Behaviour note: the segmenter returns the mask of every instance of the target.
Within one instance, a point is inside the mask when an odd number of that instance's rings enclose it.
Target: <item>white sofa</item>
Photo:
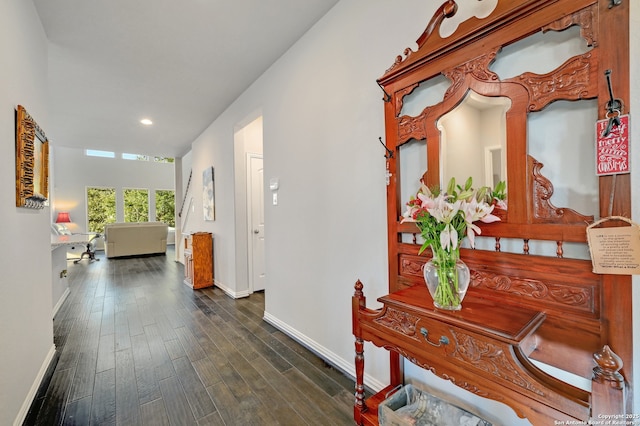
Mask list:
[[[105,245],[105,254],[107,258],[138,255],[166,253],[168,230],[168,225],[161,222],[144,222],[140,223],[114,223],[105,225],[104,235]]]

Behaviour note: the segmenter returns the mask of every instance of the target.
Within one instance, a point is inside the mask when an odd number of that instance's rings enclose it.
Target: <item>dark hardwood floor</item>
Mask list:
[[[183,284],[183,265],[175,262],[173,248],[166,255],[108,260],[99,252],[100,261],[69,263],[70,294],[54,319],[54,336],[57,354],[27,416],[26,425],[352,425],[353,381],[263,320],[264,294],[256,293],[247,298],[234,300],[215,288],[194,291]]]

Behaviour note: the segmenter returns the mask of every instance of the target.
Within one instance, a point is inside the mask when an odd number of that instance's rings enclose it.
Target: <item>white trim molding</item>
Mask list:
[[[13,423],[13,426],[22,426],[29,410],[45,375],[55,355],[56,351],[55,345],[52,345],[42,364],[33,384],[32,385]]]
[[[215,277],[214,280],[214,285],[220,289],[226,294],[230,297],[234,299],[242,298],[250,296],[251,293],[247,290],[242,291],[238,292],[234,291],[230,288],[229,287],[224,285],[219,281],[215,280]]]
[[[53,309],[52,317],[56,317],[55,316],[62,305],[67,298],[70,293],[70,290],[68,286],[56,304]]]

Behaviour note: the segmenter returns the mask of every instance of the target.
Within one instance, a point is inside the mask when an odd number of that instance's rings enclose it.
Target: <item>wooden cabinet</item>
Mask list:
[[[442,2],[417,42],[417,51],[407,48],[377,82],[384,92],[387,187],[388,294],[377,299],[382,309],[367,308],[361,281],[357,282],[352,304],[352,323],[355,340],[356,393],[354,417],[357,424],[377,425],[377,407],[390,389],[403,382],[401,365],[406,359],[479,396],[501,401],[535,425],[597,420],[613,412],[620,416],[632,412],[633,378],[633,352],[631,276],[595,274],[588,253],[587,226],[597,218],[566,206],[557,207],[551,202],[555,185],[567,187],[576,176],[562,177],[533,156],[529,136],[533,128],[542,124],[529,118],[553,104],[581,105],[598,102],[599,119],[609,118],[612,103],[629,98],[629,56],[628,41],[629,1],[616,4],[609,0],[501,0],[485,18],[464,20],[452,34],[442,38],[440,26],[458,12],[456,0]],[[420,230],[414,223],[402,220],[407,198],[422,184],[431,189],[448,183],[447,153],[459,160],[472,156],[470,148],[460,149],[446,140],[448,133],[440,126],[460,104],[490,98],[485,107],[510,104],[499,121],[491,143],[503,140],[508,207],[500,212],[500,222],[478,224],[485,247],[460,249],[460,257],[471,270],[471,284],[461,311],[448,312],[436,310],[425,287],[421,268],[430,256],[430,250],[420,253]],[[491,67],[494,62],[515,60],[502,51],[505,46],[515,50],[518,42],[547,33],[564,31],[577,26],[589,52],[576,54],[545,74],[525,70],[519,75],[501,78]],[[629,174],[599,176],[597,188],[600,218],[628,217],[631,211]],[[364,345],[366,341],[390,350],[390,386],[364,400]],[[549,132],[545,144],[557,151],[557,169],[575,160],[568,141]],[[560,380],[569,376],[592,382],[581,389]],[[426,164],[425,174],[413,173],[408,165]],[[455,126],[465,127],[476,119],[460,116]],[[566,127],[585,129],[585,123],[566,119]],[[468,179],[466,165],[457,181]],[[444,93],[434,89],[444,83]],[[621,99],[611,99],[612,90]],[[587,120],[589,133],[594,126]],[[418,92],[431,94],[421,98]],[[490,185],[486,171],[483,178]]]
[[[185,276],[184,283],[194,289],[198,289],[213,286],[213,238],[211,233],[205,232],[196,232],[188,236],[185,240],[184,261],[185,259]]]

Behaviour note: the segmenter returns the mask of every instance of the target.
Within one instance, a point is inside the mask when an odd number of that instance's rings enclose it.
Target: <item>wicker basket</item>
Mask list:
[[[489,422],[459,407],[449,403],[442,399],[420,390],[410,384],[400,388],[382,402],[378,407],[379,421],[380,426],[493,426]]]

